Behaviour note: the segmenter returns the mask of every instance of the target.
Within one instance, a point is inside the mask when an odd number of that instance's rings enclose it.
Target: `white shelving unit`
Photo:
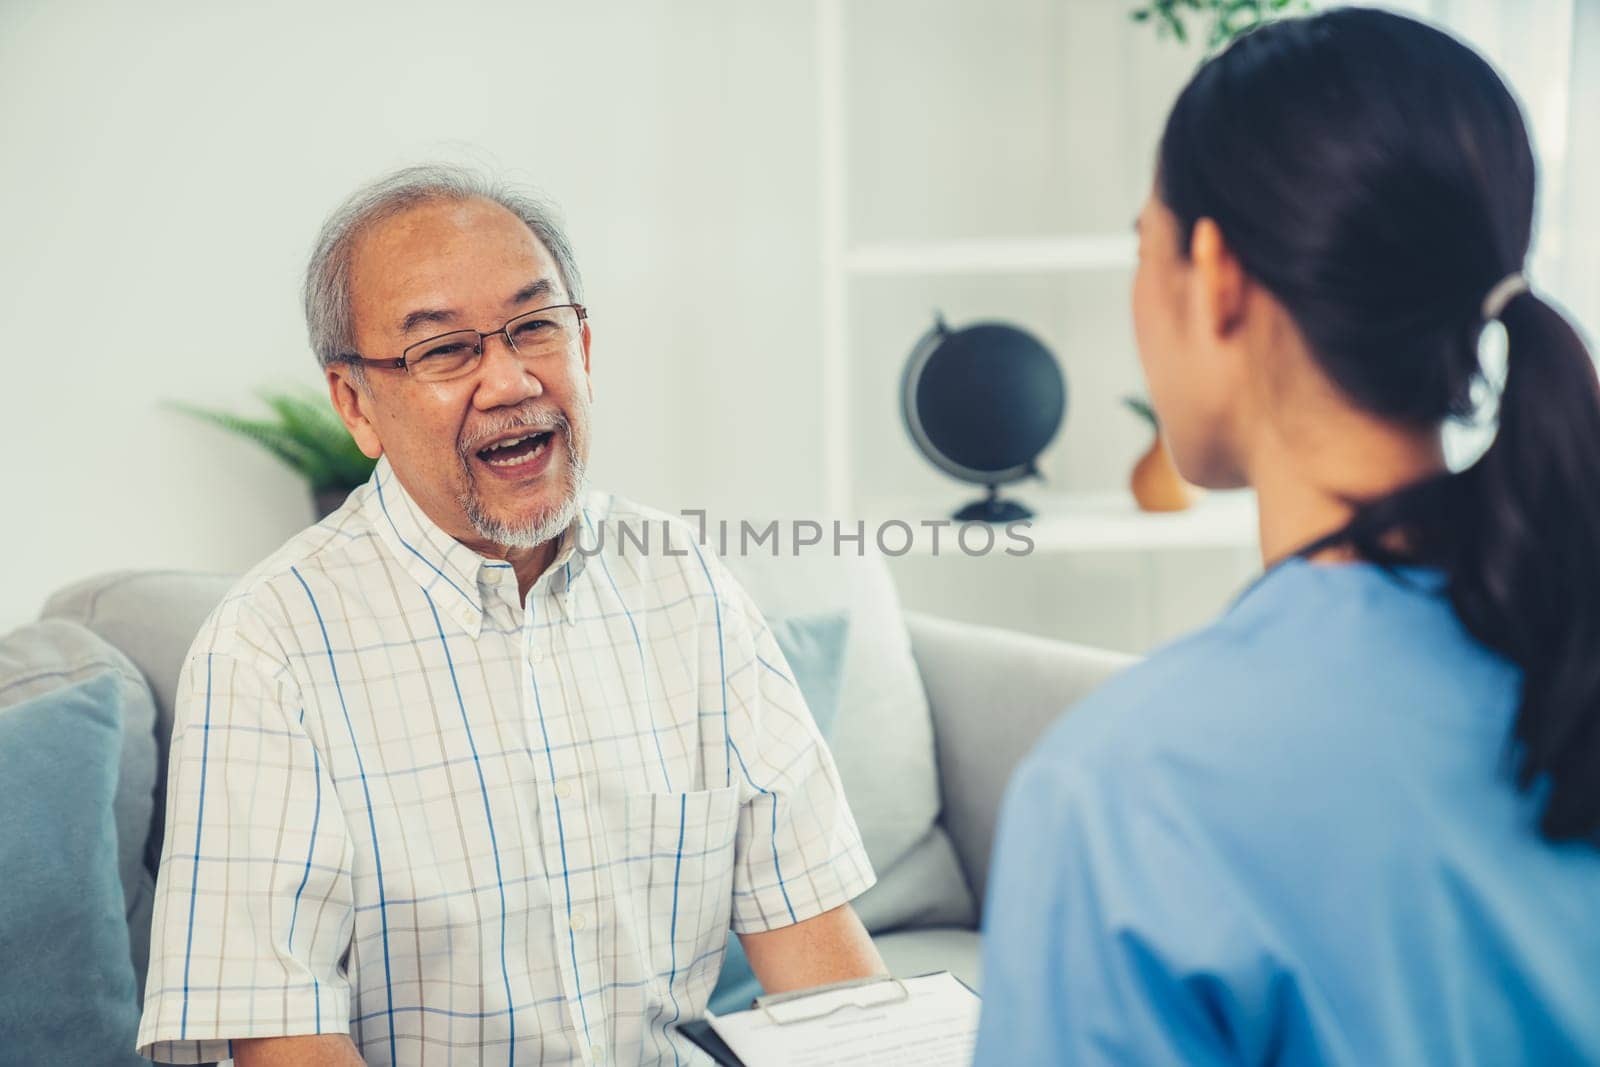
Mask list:
[[[1136,240],[1130,235],[1081,235],[1026,239],[984,240],[870,244],[853,247],[845,256],[845,268],[851,275],[887,275],[906,276],[938,274],[1040,273],[1127,268],[1134,266],[1136,258]]]
[[[1248,491],[1207,494],[1187,511],[1171,513],[1140,512],[1129,494],[1120,492],[1074,493],[1020,490],[1014,496],[1036,512],[1027,531],[1037,553],[1100,552],[1135,552],[1206,549],[1249,549],[1258,543],[1258,516],[1254,494]],[[946,519],[963,500],[959,492],[946,497],[901,500],[873,512],[873,524],[896,520],[915,525],[925,520]],[[954,527],[940,531],[940,553],[960,554]],[[929,531],[918,529],[911,555],[930,555],[933,543]],[[1000,551],[1014,544],[1002,533],[996,541]]]
[[[1208,494],[1187,511],[1172,513],[1150,513],[1139,510],[1128,493],[1060,494],[1035,501],[1038,515],[1032,533],[1038,551],[1142,551],[1200,549],[1233,549],[1254,547],[1259,541],[1258,515],[1254,492]]]
[[[1148,189],[1150,114],[1183,84],[1187,65],[1162,42],[1114,35],[1131,34],[1123,5],[1017,0],[976,9],[962,0],[919,6],[920,0],[814,0],[817,81],[821,345],[819,455],[824,481],[823,517],[864,523],[866,541],[892,550],[908,542],[891,521],[910,526],[909,550],[887,561],[904,609],[1106,648],[1142,653],[1215,617],[1259,569],[1257,509],[1253,493],[1212,493],[1180,514],[1145,514],[1119,484],[1145,442],[1113,399],[1136,387],[1131,358],[1120,299],[1137,258],[1137,240],[1121,220]],[[1022,546],[1001,528],[987,552],[983,530],[968,530],[966,541],[950,516],[982,490],[936,476],[896,440],[893,358],[938,307],[963,321],[991,315],[1031,323],[1063,352],[1077,406],[1044,465],[1051,480],[1008,486],[1002,494],[1032,509],[1027,556],[1005,554]],[[855,63],[878,63],[887,82],[867,81]],[[1008,42],[1024,52],[1010,79]],[[1116,102],[1096,98],[1110,86],[1123,95]],[[966,63],[980,49],[1001,58]],[[1009,131],[991,136],[995,116]]]
[[[850,315],[853,284],[862,279],[949,276],[1033,275],[1130,269],[1135,263],[1137,244],[1132,233],[1062,233],[1037,237],[856,243],[849,232],[845,33],[846,0],[816,0],[821,210],[820,261],[822,276],[821,444],[827,514],[908,520],[946,518],[964,497],[978,495],[953,486],[948,498],[899,501],[858,499],[855,492],[854,435],[851,420],[851,354]],[[1217,493],[1187,512],[1165,515],[1140,512],[1128,493],[1081,493],[1038,491],[1024,485],[1014,493],[1038,511],[1032,532],[1038,552],[1153,551],[1202,548],[1248,549],[1258,542],[1253,496]]]
[[[822,439],[826,511],[832,515],[846,515],[853,511],[848,343],[848,298],[849,278],[846,270],[847,180],[846,130],[844,113],[843,0],[816,0],[819,102],[819,134],[821,241],[819,250],[823,280],[821,296],[822,354],[821,365]]]

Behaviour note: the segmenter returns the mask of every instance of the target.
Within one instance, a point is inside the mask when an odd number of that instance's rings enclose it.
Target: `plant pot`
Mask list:
[[[1187,509],[1199,498],[1200,491],[1185,481],[1175,465],[1163,436],[1158,430],[1149,449],[1134,466],[1130,481],[1130,487],[1140,509],[1149,512],[1175,512]]]
[[[315,514],[318,522],[342,506],[352,490],[348,488],[332,488],[313,491],[312,495]]]

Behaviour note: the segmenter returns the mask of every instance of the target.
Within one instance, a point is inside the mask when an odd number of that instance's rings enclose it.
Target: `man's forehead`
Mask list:
[[[480,200],[427,202],[378,222],[361,235],[351,253],[351,300],[373,308],[415,303],[439,306],[459,300],[491,299],[497,302],[535,278],[557,278],[556,267],[548,251],[522,220],[497,203]]]
[[[501,205],[488,201],[474,199],[461,201],[432,201],[417,205],[368,226],[358,239],[354,251],[357,262],[401,253],[420,258],[447,258],[477,251],[501,256],[508,255],[549,260],[549,254],[525,222]]]

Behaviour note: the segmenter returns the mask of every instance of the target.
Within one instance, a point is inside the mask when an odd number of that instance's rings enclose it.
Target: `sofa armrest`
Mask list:
[[[1134,659],[1126,655],[1009,631],[907,612],[907,625],[933,719],[943,808],[942,821],[951,838],[973,893],[981,906],[987,882],[987,871],[1000,805],[1011,773],[1036,740],[1068,707]]]

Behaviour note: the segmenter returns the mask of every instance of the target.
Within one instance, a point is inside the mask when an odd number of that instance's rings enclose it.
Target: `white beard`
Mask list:
[[[578,515],[586,488],[586,470],[571,444],[570,433],[563,432],[552,436],[552,448],[556,437],[565,445],[567,464],[565,492],[558,503],[516,523],[508,522],[485,513],[472,487],[462,494],[459,503],[476,533],[489,543],[505,548],[532,549],[563,535]]]

